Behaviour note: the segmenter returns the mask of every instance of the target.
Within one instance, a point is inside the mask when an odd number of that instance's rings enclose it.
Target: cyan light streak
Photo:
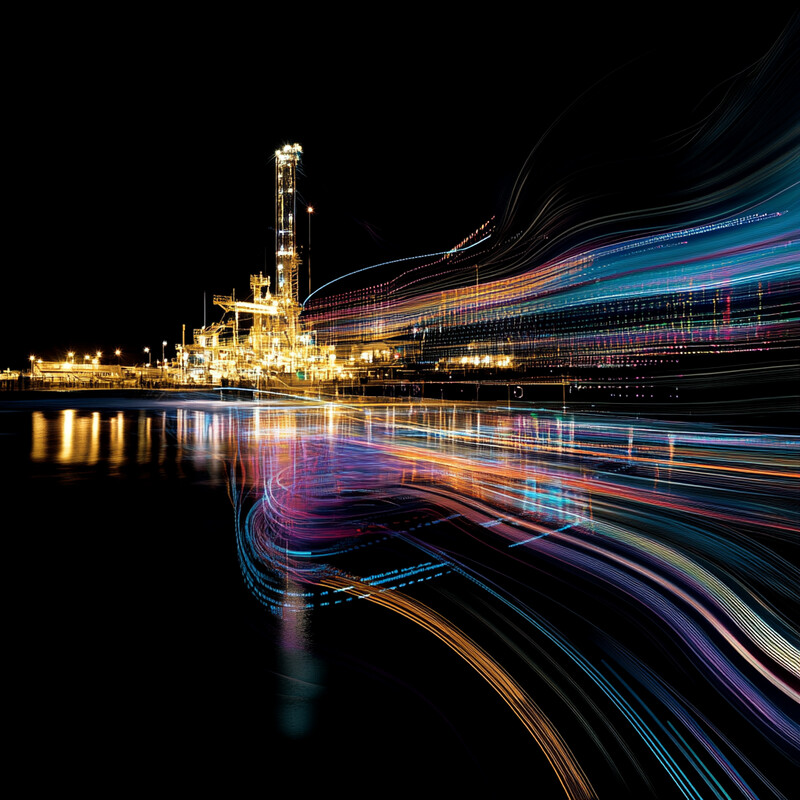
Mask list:
[[[409,261],[419,260],[433,258],[467,250],[477,246],[491,237],[487,236],[477,241],[457,248],[426,254],[406,257],[387,261],[354,270],[329,281],[313,291],[303,302],[303,307],[316,294],[335,283],[341,280],[366,271]]]
[[[219,467],[235,511],[235,537],[242,578],[255,601],[287,625],[287,637],[299,626],[371,603],[424,624],[424,635],[441,635],[487,677],[486,692],[501,690],[514,710],[508,725],[533,725],[537,713],[529,701],[545,692],[552,700],[540,709],[592,783],[618,785],[620,774],[637,786],[666,779],[675,787],[668,797],[785,798],[792,795],[785,769],[800,762],[800,614],[796,487],[800,476],[797,433],[690,420],[678,422],[597,412],[579,413],[449,403],[365,402],[343,406],[314,402],[303,406],[288,398],[268,405],[182,402],[176,412],[159,410],[156,424],[139,426],[151,451],[172,437],[185,460],[205,470]],[[71,427],[60,415],[35,415],[32,445],[36,453],[59,452],[77,429],[99,437],[105,425],[82,425],[80,413],[70,410]],[[74,457],[90,463],[100,439],[75,446]]]
[[[745,742],[753,737],[777,759],[800,753],[798,634],[791,610],[799,605],[800,571],[783,553],[799,533],[790,498],[799,473],[795,435],[736,430],[717,425],[649,420],[499,408],[378,402],[374,404],[261,409],[257,434],[252,413],[239,411],[230,419],[239,454],[231,466],[231,494],[238,510],[237,542],[245,581],[255,597],[275,614],[344,613],[353,600],[372,602],[395,593],[398,608],[422,591],[470,603],[480,596],[507,612],[506,620],[535,641],[551,643],[574,668],[570,681],[531,662],[531,668],[563,697],[594,742],[605,738],[593,728],[604,724],[621,740],[637,773],[647,774],[631,735],[654,757],[682,797],[758,797],[752,783],[768,784],[769,768],[753,763]],[[715,711],[689,710],[667,675],[658,686],[643,672],[631,671],[613,632],[603,633],[602,607],[575,611],[603,643],[604,661],[560,623],[534,610],[536,579],[524,587],[528,567],[556,576],[563,569],[639,608],[665,642],[675,643],[715,703],[732,709],[739,721],[713,724]],[[598,691],[618,714],[589,725],[581,708],[597,708]],[[486,622],[486,637],[501,636],[500,623]],[[611,664],[612,659],[632,674],[638,689]],[[333,578],[343,583],[335,590],[326,585]],[[390,552],[395,561],[377,569]],[[472,589],[458,588],[459,576]],[[658,660],[647,667],[658,674]]]
[[[482,264],[480,253],[460,268],[419,279],[413,291],[374,286],[362,293],[365,299],[348,301],[344,295],[328,309],[309,307],[310,319],[326,339],[342,342],[367,342],[379,332],[377,338],[410,337],[417,340],[424,361],[457,366],[461,358],[509,358],[520,364],[605,364],[694,353],[760,350],[767,351],[797,346],[799,315],[796,290],[800,275],[800,188],[795,167],[788,186],[748,213],[677,230],[638,235],[559,256],[500,277]]]
[[[594,797],[594,782],[662,798],[786,798],[795,785],[784,776],[800,762],[800,569],[796,559],[798,443],[795,431],[748,429],[690,418],[681,422],[604,411],[550,410],[525,403],[521,387],[507,406],[355,399],[347,406],[302,407],[294,397],[257,412],[238,411],[229,418],[230,482],[242,574],[254,597],[279,618],[354,613],[358,600],[412,621],[467,660],[503,699],[548,758],[568,796]],[[423,357],[450,367],[462,356],[509,355],[527,364],[608,366],[699,355],[766,353],[780,362],[730,372],[714,367],[696,379],[724,401],[726,388],[790,372],[787,356],[800,341],[800,165],[797,122],[731,161],[711,147],[727,132],[712,121],[694,142],[722,175],[703,173],[666,215],[642,228],[638,210],[618,216],[613,234],[601,219],[576,222],[569,250],[539,247],[543,235],[562,230],[558,202],[547,204],[533,222],[523,221],[519,237],[417,257],[423,264],[391,280],[342,296],[316,293],[304,313],[322,337],[346,345],[395,337],[415,341]],[[558,714],[547,713],[532,700],[536,692],[547,694]],[[573,750],[569,737],[577,729],[583,750]],[[352,276],[397,262],[386,262],[348,273]]]

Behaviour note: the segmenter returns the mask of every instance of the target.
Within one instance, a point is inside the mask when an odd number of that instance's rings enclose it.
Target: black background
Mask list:
[[[502,216],[518,174],[537,142],[539,156],[526,190],[535,203],[570,175],[583,175],[584,185],[567,189],[607,196],[609,208],[640,208],[663,194],[665,169],[650,157],[697,114],[705,97],[765,53],[792,21],[791,13],[759,9],[758,14],[706,16],[700,19],[664,10],[641,15],[492,9],[432,19],[429,8],[324,17],[300,7],[260,18],[179,16],[54,17],[19,24],[6,104],[9,224],[2,286],[7,327],[0,353],[0,368],[25,369],[31,353],[46,358],[122,347],[124,363],[142,362],[144,346],[172,354],[185,326],[187,342],[194,328],[220,317],[213,293],[248,295],[250,274],[274,269],[274,151],[286,143],[301,143],[300,199],[317,209],[310,223],[312,287],[377,263],[451,248],[493,215]],[[301,247],[307,247],[309,231],[305,214],[297,227]],[[602,174],[584,170],[589,165],[605,164]],[[301,300],[308,280],[301,270]]]

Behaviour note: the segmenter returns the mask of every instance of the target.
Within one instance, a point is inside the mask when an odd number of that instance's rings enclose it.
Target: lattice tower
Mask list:
[[[296,169],[302,149],[299,144],[288,144],[275,152],[276,162],[276,250],[277,294],[284,298],[288,298],[297,303],[299,299],[298,280],[298,270],[300,262],[297,253],[295,230],[296,211]]]

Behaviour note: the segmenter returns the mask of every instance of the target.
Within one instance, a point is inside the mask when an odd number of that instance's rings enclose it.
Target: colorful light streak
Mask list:
[[[657,194],[651,208],[637,208],[631,197],[628,206],[612,212],[571,194],[566,179],[539,197],[531,210],[523,211],[523,188],[533,186],[542,142],[538,142],[520,174],[506,213],[472,234],[473,243],[426,263],[357,290],[333,295],[317,294],[303,312],[322,342],[344,348],[389,341],[402,350],[404,360],[423,369],[604,367],[614,365],[659,364],[691,355],[712,356],[735,353],[782,353],[798,347],[800,252],[800,132],[796,122],[796,19],[769,54],[729,82],[725,99],[710,114],[674,137],[683,144],[667,154],[654,148],[654,160],[666,159],[682,177],[666,202]],[[600,185],[587,190],[603,197],[607,187]],[[552,125],[545,138],[556,136],[558,125]]]
[[[423,255],[416,255],[384,262],[357,269],[327,282],[312,292],[303,302],[303,306],[316,294],[320,292],[336,282],[347,279],[352,276],[366,271],[399,263],[410,261],[426,259],[442,256],[449,256],[455,253],[473,248],[487,241],[491,237],[487,236],[477,241],[469,244],[463,244],[447,250]]]
[[[510,706],[547,757],[569,797],[593,797],[593,767],[581,763],[554,716],[535,703],[526,685],[542,681],[563,700],[562,713],[579,722],[594,742],[606,740],[598,726],[622,741],[636,774],[648,772],[629,737],[634,735],[659,763],[682,797],[759,797],[757,783],[782,798],[776,777],[754,757],[748,741],[757,736],[760,758],[795,763],[800,750],[800,655],[796,623],[800,572],[791,555],[799,530],[791,498],[799,476],[796,438],[780,433],[762,434],[714,426],[551,413],[435,405],[377,404],[236,413],[231,422],[239,453],[231,475],[232,494],[241,520],[237,534],[243,574],[254,595],[275,614],[332,613],[352,602],[368,602],[411,619],[444,642],[481,673]],[[579,599],[572,610],[568,581],[562,597],[537,593],[538,575],[560,584],[566,574],[584,592],[599,591],[604,600],[595,606]],[[455,602],[459,616],[480,598],[495,605],[498,616],[467,632],[448,614]],[[536,678],[508,673],[497,637],[522,652]],[[571,666],[567,677],[538,651],[554,645]],[[603,620],[629,617],[634,634],[610,627]],[[707,695],[686,700],[686,670],[690,688],[701,682]],[[565,604],[565,621],[534,609]],[[612,703],[618,717],[597,711],[600,695]],[[576,637],[568,621],[571,616],[592,635]],[[676,676],[672,661],[683,662]]]
[[[638,797],[789,798],[792,788],[791,772],[800,762],[800,607],[796,489],[800,472],[796,432],[720,424],[502,406],[418,402],[311,403],[287,396],[266,405],[185,400],[173,410],[159,404],[134,416],[92,408],[32,414],[31,458],[56,463],[73,473],[96,465],[96,453],[112,448],[114,470],[127,471],[130,460],[149,465],[154,453],[167,470],[169,453],[225,479],[235,511],[237,552],[244,581],[253,597],[279,622],[289,672],[294,668],[306,688],[293,699],[306,714],[285,712],[284,735],[300,738],[315,726],[309,705],[321,691],[318,667],[301,652],[303,632],[326,626],[334,615],[343,624],[364,605],[408,621],[471,667],[508,707],[508,728],[530,738],[531,756],[548,764],[567,797],[618,796],[625,785]]]
[[[797,435],[788,431],[530,408],[519,389],[505,408],[419,401],[333,404],[270,394],[271,406],[224,405],[178,414],[173,434],[197,459],[225,462],[234,515],[237,552],[243,580],[256,601],[284,623],[284,647],[295,648],[305,627],[366,604],[409,621],[472,667],[509,708],[509,725],[520,725],[553,770],[566,798],[635,796],[788,799],[800,761],[800,568],[796,495],[800,468]],[[546,249],[541,241],[567,241],[558,191],[514,237],[489,222],[455,248],[420,257],[423,264],[376,285],[340,295],[314,298],[304,312],[323,342],[359,345],[380,339],[401,343],[409,360],[449,367],[507,358],[516,366],[673,364],[687,354],[777,353],[781,376],[794,367],[785,356],[798,346],[800,255],[800,131],[794,123],[782,138],[745,157],[704,195],[678,205],[693,212],[693,223],[639,225],[639,211],[618,217],[615,234],[600,233],[602,220],[584,220],[569,230],[580,244]],[[92,461],[99,451],[100,415],[79,418],[71,411],[61,418],[63,463]],[[755,374],[766,380],[774,367],[760,365],[741,374],[710,369],[695,378],[722,391]],[[46,417],[34,417],[34,458],[46,459]],[[711,127],[702,142],[704,151],[724,130]],[[148,417],[140,432],[148,444],[154,432]]]
[[[463,359],[510,357],[515,365],[628,363],[649,358],[705,353],[778,350],[797,346],[799,315],[795,290],[800,272],[800,252],[798,232],[799,183],[792,185],[775,201],[789,206],[688,229],[582,252],[579,256],[547,262],[516,276],[453,288],[438,285],[433,292],[419,285],[409,296],[387,285],[328,300],[331,311],[310,309],[312,321],[322,341],[343,345],[377,339],[405,341],[406,357],[446,367]],[[474,276],[482,271],[479,260],[467,270]]]

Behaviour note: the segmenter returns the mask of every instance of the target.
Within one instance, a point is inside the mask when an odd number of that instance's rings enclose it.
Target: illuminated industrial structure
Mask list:
[[[538,250],[541,237],[534,231],[514,231],[490,218],[449,249],[375,265],[377,282],[361,282],[367,267],[338,276],[299,302],[300,257],[297,242],[297,170],[302,148],[291,143],[275,152],[275,274],[250,274],[250,296],[215,295],[212,302],[223,310],[221,320],[195,330],[192,343],[176,345],[176,358],[168,358],[162,345],[161,360],[138,367],[100,364],[100,353],[77,364],[73,355],[51,363],[30,355],[30,385],[150,386],[232,386],[259,389],[329,384],[330,394],[347,393],[461,397],[458,381],[473,385],[473,398],[497,383],[508,399],[528,397],[522,384],[557,386],[561,396],[602,392],[612,399],[658,399],[658,386],[668,401],[680,397],[674,376],[759,362],[766,358],[782,360],[798,346],[797,213],[800,182],[770,193],[743,212],[686,225],[619,234],[558,250]],[[0,383],[9,387],[20,377],[9,372]]]
[[[296,306],[298,302],[298,277],[299,259],[297,251],[295,232],[296,204],[296,168],[302,148],[297,144],[287,146],[275,152],[276,166],[276,178],[275,191],[276,213],[275,239],[276,253],[277,288],[278,296],[291,298]]]
[[[223,310],[222,320],[194,331],[194,344],[179,347],[179,361],[183,382],[261,386],[273,381],[289,383],[299,380],[329,380],[337,375],[334,347],[317,347],[314,331],[304,329],[300,319],[301,306],[298,297],[298,275],[300,263],[296,239],[296,171],[302,148],[297,144],[288,144],[276,151],[275,194],[276,219],[275,228],[276,277],[275,293],[271,292],[271,278],[260,273],[250,275],[251,298],[247,300],[237,300],[234,295],[215,295],[212,302]]]

